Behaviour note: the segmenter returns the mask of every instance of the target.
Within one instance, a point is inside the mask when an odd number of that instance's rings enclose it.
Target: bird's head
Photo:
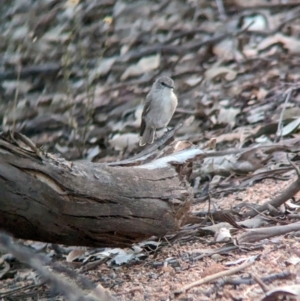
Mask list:
[[[174,82],[171,78],[166,76],[161,76],[163,77],[159,77],[155,82],[154,85],[156,89],[175,89]]]

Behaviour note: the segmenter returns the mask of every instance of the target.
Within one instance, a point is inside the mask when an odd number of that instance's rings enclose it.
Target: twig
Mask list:
[[[33,66],[23,67],[19,75],[15,70],[0,72],[0,80],[2,80],[7,79],[5,80],[13,79],[19,76],[20,78],[21,79],[26,78],[32,76],[46,76],[46,75],[50,76],[58,74],[58,73],[61,69],[61,68],[60,64],[56,63],[44,63],[46,64],[37,65]]]
[[[295,9],[287,13],[292,15],[290,16],[288,15],[284,21],[276,27],[272,33],[273,34],[274,34],[279,31],[283,29],[282,28],[288,23],[291,22],[296,19],[299,18],[300,14],[299,15],[300,9],[299,4]]]
[[[167,44],[172,42],[177,39],[179,39],[183,37],[185,37],[189,35],[200,33],[208,35],[212,35],[213,33],[213,31],[210,31],[205,28],[204,28],[201,26],[189,30],[185,30],[181,32],[177,33],[173,35],[168,39],[164,42]]]
[[[266,293],[270,290],[269,289],[268,286],[264,284],[264,283],[260,277],[254,273],[251,273],[252,277],[259,285],[265,294]]]
[[[73,283],[67,280],[66,276],[59,274],[55,273],[46,267],[45,268],[45,264],[50,264],[51,260],[45,256],[40,254],[36,254],[32,251],[25,247],[17,244],[12,240],[10,236],[0,231],[0,245],[3,249],[12,254],[19,260],[26,263],[38,272],[42,278],[48,282],[61,293],[69,300],[74,301],[116,301],[114,297],[109,294],[107,290],[102,289],[103,298],[98,297],[94,295],[95,291],[99,292],[99,296],[101,294],[101,290],[97,290],[97,286],[85,278],[76,274],[76,273],[56,264],[52,264],[52,269],[74,276],[74,275],[80,278],[80,281],[84,288],[89,290],[89,296],[83,292],[80,288]]]
[[[300,189],[300,178],[299,174],[296,181],[295,181],[278,196],[276,197],[272,200],[265,203],[255,210],[252,210],[244,213],[243,218],[253,217],[258,214],[256,213],[258,212],[262,212],[268,209],[269,205],[270,205],[276,208],[280,207],[283,204],[289,199],[293,197]],[[298,168],[293,165],[293,166],[295,168],[297,175],[299,172]]]
[[[281,139],[282,135],[282,123],[283,117],[288,101],[290,100],[291,94],[294,89],[295,88],[289,88],[287,92],[286,91],[286,96],[283,108],[281,111],[280,117],[278,122],[278,126],[276,134],[277,142]]]
[[[163,54],[174,54],[178,55],[186,53],[190,51],[199,50],[199,48],[217,43],[221,41],[229,36],[237,36],[243,33],[248,30],[252,23],[247,26],[247,27],[237,31],[233,33],[231,32],[227,32],[223,34],[217,35],[219,36],[214,36],[206,40],[194,41],[187,43],[183,46],[167,45],[157,44],[152,46],[148,46],[138,50],[130,51],[124,55],[117,59],[117,62],[127,62],[131,60],[135,60],[145,56],[153,54],[159,52]]]
[[[274,222],[283,224],[288,225],[289,223],[290,222],[285,222],[281,220],[279,220],[271,216],[268,216],[261,212],[260,212],[252,206],[248,205],[245,205],[249,208],[257,212],[258,216],[259,215],[266,220],[274,221]]]
[[[255,282],[253,278],[247,278],[249,279],[244,278],[236,279],[228,278],[224,278],[217,281],[217,286],[219,287],[227,284],[232,285],[240,285],[244,284],[249,285],[255,284]],[[284,272],[273,274],[267,276],[261,277],[261,280],[265,282],[269,282],[281,279],[287,279],[292,276],[291,272],[289,271],[284,271]]]
[[[210,256],[214,254],[229,254],[229,252],[233,251],[238,249],[238,246],[234,245],[229,245],[231,246],[227,246],[212,250],[211,252],[205,253],[202,254],[193,258],[193,261],[196,261],[208,256]]]
[[[247,268],[252,265],[255,261],[257,257],[258,256],[251,257],[248,261],[241,265],[237,267],[224,271],[205,277],[202,279],[191,283],[179,289],[174,291],[174,294],[180,294],[185,292],[191,288],[213,281],[219,278],[235,274],[236,273]]]
[[[222,20],[226,20],[227,17],[225,11],[223,0],[216,0],[216,2],[220,16],[221,21]]]
[[[183,125],[178,124],[175,128],[168,132],[164,134],[161,138],[156,141],[160,144],[157,147],[156,143],[150,145],[137,155],[130,158],[122,161],[109,163],[104,163],[111,166],[116,166],[120,164],[126,164],[135,163],[132,161],[136,161],[141,158],[144,160],[149,156],[151,152],[155,151],[158,147],[162,145],[173,135],[173,130],[175,134],[175,132]],[[221,151],[214,151],[203,153],[201,155],[201,159],[206,158],[217,157],[229,155],[237,155],[255,149],[267,151],[271,151],[277,147],[279,147],[281,151],[281,146],[284,150],[285,145],[280,142],[276,144],[275,143],[259,146],[252,146],[248,148],[242,149],[236,149]],[[299,138],[291,139],[290,143],[298,143],[300,140]],[[291,168],[285,168],[284,170],[288,171]],[[287,143],[287,141],[284,142]],[[196,175],[198,174],[193,174]]]
[[[298,177],[300,177],[300,171],[298,166],[290,160],[288,153],[287,155],[287,159],[291,165],[292,165],[296,172]]]
[[[230,12],[232,13],[237,10],[239,10],[240,12],[241,9],[246,10],[251,9],[249,10],[258,9],[279,9],[283,10],[287,8],[298,6],[299,6],[299,2],[297,0],[295,1],[289,1],[289,3],[270,3],[256,4],[254,1],[252,5],[251,2],[253,1],[243,1],[239,2],[239,5],[235,6],[231,6],[235,9],[231,9]]]
[[[140,159],[144,160],[148,158],[155,151],[161,146],[167,142],[182,126],[184,124],[180,123],[177,125],[171,130],[167,132],[161,137],[152,144],[147,146],[146,148],[136,155],[130,158],[131,159],[124,160],[117,162],[108,163],[108,165],[113,166],[125,165],[135,163]]]
[[[12,295],[16,296],[16,293],[19,293],[26,290],[32,290],[44,285],[47,282],[45,281],[42,282],[37,284],[30,285],[26,285],[21,287],[15,288],[8,291],[2,292],[0,292],[0,298],[4,298],[8,297]]]
[[[15,93],[13,108],[13,120],[12,131],[12,135],[14,135],[16,127],[16,110],[18,98],[19,92],[19,86],[20,80],[21,66],[19,61],[19,64],[17,66],[17,85]]]
[[[26,136],[18,132],[11,132],[12,138],[14,139],[18,139],[20,140],[34,152],[35,152],[37,156],[41,157],[41,152],[32,141],[31,139],[30,139]]]
[[[300,230],[300,222],[297,222],[286,225],[270,227],[265,228],[247,229],[241,234],[236,237],[236,238],[238,245],[253,243],[259,241],[259,240],[268,239],[275,236],[284,235],[291,232],[298,231]]]

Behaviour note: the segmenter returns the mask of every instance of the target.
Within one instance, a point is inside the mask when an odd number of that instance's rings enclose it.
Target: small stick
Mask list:
[[[251,274],[251,275],[253,279],[257,282],[265,294],[266,293],[270,290],[269,289],[268,286],[264,284],[261,278],[257,275],[254,273]]]
[[[174,127],[174,128],[167,132],[161,137],[156,141],[153,144],[149,145],[139,153],[136,155],[128,159],[117,162],[108,163],[107,165],[112,166],[116,166],[129,164],[134,163],[140,159],[145,160],[148,156],[152,154],[161,146],[167,141],[181,128],[183,124],[179,122],[179,124]]]
[[[294,168],[297,174],[297,179],[279,195],[273,199],[269,201],[266,202],[258,208],[255,209],[257,210],[252,210],[244,213],[243,216],[244,218],[249,217],[254,217],[258,212],[262,212],[268,209],[269,204],[270,205],[276,208],[280,207],[283,204],[289,199],[293,197],[300,189],[300,173],[299,169],[295,164],[290,161],[288,156],[288,159],[290,163]]]
[[[283,108],[281,111],[280,117],[279,119],[278,126],[277,130],[276,135],[277,140],[280,140],[282,135],[282,125],[283,117],[287,104],[291,97],[291,94],[294,89],[295,88],[289,88],[286,93],[286,96]]]
[[[223,0],[216,0],[216,2],[220,16],[221,21],[222,20],[226,20],[227,17],[225,11]]]
[[[191,288],[213,281],[219,278],[235,274],[236,273],[247,268],[252,265],[255,261],[257,257],[258,256],[255,256],[251,258],[248,261],[241,265],[237,267],[224,271],[205,277],[204,278],[197,281],[191,283],[179,289],[174,291],[174,294],[179,294],[183,293]]]

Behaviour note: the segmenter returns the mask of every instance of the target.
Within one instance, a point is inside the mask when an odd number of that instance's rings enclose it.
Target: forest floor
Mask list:
[[[243,214],[247,208],[253,208],[277,197],[297,179],[296,167],[299,163],[300,139],[300,1],[182,0],[144,1],[15,0],[6,2],[0,8],[0,131],[15,130],[24,134],[45,151],[58,154],[70,161],[83,160],[104,163],[130,158],[139,152],[139,130],[144,100],[154,80],[161,75],[171,76],[175,82],[179,103],[169,127],[184,122],[173,139],[193,144],[207,151],[225,151],[217,158],[194,162],[191,183],[194,189],[194,201],[191,210],[198,218],[207,215],[209,201],[211,211],[226,212],[242,227],[262,229],[277,226],[279,230],[299,220],[299,192],[276,208],[270,204],[265,211],[258,215],[257,224],[247,224]],[[218,230],[205,229],[215,224],[209,220],[203,225],[186,225],[187,229],[194,229],[195,234],[177,237],[171,236],[161,240],[153,239],[137,246],[136,250],[95,250],[25,241],[20,241],[35,251],[43,253],[107,289],[118,300],[162,300],[276,300],[279,291],[284,295],[300,296],[300,252],[299,231],[287,231],[241,246],[236,239],[244,230],[238,228],[228,234],[229,241],[225,242],[217,237]],[[0,300],[63,300],[59,293],[40,281],[32,269],[15,261],[11,255],[2,253],[0,260]],[[239,267],[246,262],[251,262],[250,266],[225,277],[218,273]],[[213,275],[220,275],[215,279],[188,288],[184,286]]]

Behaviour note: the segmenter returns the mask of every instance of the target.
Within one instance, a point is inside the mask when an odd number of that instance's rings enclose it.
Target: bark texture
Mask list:
[[[17,133],[5,133],[0,135],[0,229],[8,232],[19,238],[71,245],[81,245],[99,247],[125,246],[149,237],[153,235],[160,237],[176,231],[184,221],[190,206],[193,196],[192,190],[189,185],[188,179],[191,168],[191,163],[174,162],[174,155],[171,163],[167,163],[166,157],[147,164],[138,166],[115,166],[86,162],[74,163],[44,152],[39,149],[26,137]]]

